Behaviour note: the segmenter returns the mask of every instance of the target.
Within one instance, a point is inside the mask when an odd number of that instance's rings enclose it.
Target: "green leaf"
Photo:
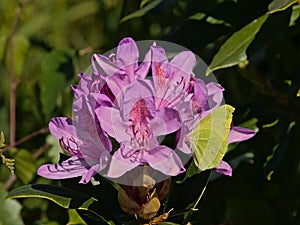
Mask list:
[[[7,194],[3,189],[1,185],[0,186],[0,224],[3,225],[20,225],[24,224],[21,217],[21,204],[17,201],[12,199],[6,200],[4,200]]]
[[[298,1],[296,0],[274,0],[274,1],[270,3],[268,7],[269,11],[268,13],[273,13],[278,11],[282,11],[286,9]]]
[[[1,62],[4,56],[5,56],[5,52],[7,48],[7,36],[5,35],[1,35],[0,38],[0,60]]]
[[[35,163],[35,159],[33,157],[31,153],[24,149],[18,149],[17,152],[16,156],[14,157],[15,161],[15,172],[17,176],[24,184],[28,184],[33,178],[35,176],[37,167]]]
[[[209,16],[206,18],[206,22],[211,24],[218,25],[223,25],[228,27],[232,27],[232,25],[223,20],[219,19]]]
[[[156,7],[162,2],[164,1],[162,0],[152,0],[154,1],[150,1],[148,4],[147,3],[145,7],[141,8],[138,10],[124,17],[120,20],[120,23],[122,23],[128,20],[144,16],[145,14],[151,10],[152,10]],[[143,5],[145,5],[144,3]]]
[[[66,81],[65,74],[61,71],[61,67],[63,64],[68,62],[69,53],[63,50],[54,50],[48,54],[45,58],[42,64],[42,71],[39,78],[40,91],[41,91],[40,95],[42,107],[42,109],[47,121],[50,119],[52,112],[56,105],[58,96],[66,85]]]
[[[54,136],[50,134],[46,138],[46,143],[50,145],[51,146],[49,150],[47,150],[47,155],[50,160],[50,162],[54,164],[58,162],[59,162],[60,154],[61,153],[63,153],[63,151],[62,151],[58,141],[57,140]]]
[[[75,209],[69,209],[68,212],[69,218],[68,225],[80,225],[84,224],[84,225],[86,224],[82,218],[80,216]]]
[[[26,60],[26,56],[30,46],[30,42],[29,41],[26,37],[20,35],[18,36],[14,36],[13,39],[13,53],[12,51],[13,56],[14,68],[14,72],[17,77],[21,75],[23,71],[23,67]],[[9,51],[7,51],[6,64],[8,68],[10,68],[11,62],[11,52]]]
[[[190,141],[194,152],[194,161],[196,166],[202,171],[209,169],[216,168],[219,164],[225,154],[228,147],[228,137],[232,120],[232,113],[234,112],[234,108],[229,105],[223,105],[218,108],[214,110],[200,121],[198,125],[194,128],[189,136]]]
[[[240,127],[249,128],[247,129],[255,130],[257,133],[259,130],[259,128],[257,126],[258,119],[254,117],[255,118],[252,118],[238,125]]]
[[[58,205],[62,207],[67,209],[70,208],[76,208],[89,209],[87,208],[93,201],[97,201],[96,199],[92,198],[91,199],[87,196],[81,194],[70,189],[52,185],[32,184],[30,185],[25,185],[15,189],[10,192],[9,193],[7,197],[8,199],[13,198],[22,198],[35,197],[47,199],[52,201]],[[80,197],[80,203],[75,206],[71,206],[72,197],[76,197],[75,196],[79,199]],[[81,203],[82,200],[86,200],[82,202]],[[88,204],[84,203],[88,202]]]
[[[267,124],[263,124],[262,127],[263,128],[269,128],[273,127],[278,124],[279,120],[278,118],[272,122]]]
[[[251,43],[254,39],[257,33],[261,27],[268,17],[268,14],[266,14],[256,19],[244,27],[240,30],[236,32],[230,37],[226,41],[220,48],[220,49],[216,54],[212,60],[206,72],[206,76],[212,72],[219,69],[230,67],[234,66],[247,60],[246,50]]]
[[[0,148],[6,147],[5,146],[5,138],[4,133],[2,130],[0,133]]]
[[[189,17],[190,20],[195,20],[200,21],[206,17],[206,14],[201,12],[199,12]]]
[[[296,94],[296,97],[300,97],[300,90],[299,88]]]
[[[78,3],[73,6],[69,8],[65,15],[65,20],[69,22],[67,23],[71,23],[81,19],[85,17],[93,15],[99,11],[97,2],[93,1],[86,1],[88,2],[83,1],[83,2]]]
[[[30,185],[25,185],[15,189],[10,192],[7,197],[8,199],[13,198],[23,198],[34,197],[47,199],[66,209],[76,209],[81,211],[79,212],[84,212],[83,215],[87,215],[94,218],[98,221],[103,221],[108,224],[112,224],[115,219],[111,214],[111,213],[105,210],[105,206],[101,204],[98,200],[84,193],[78,192],[74,190],[67,188],[53,185],[37,184],[32,184]]]
[[[290,21],[289,26],[291,26],[295,25],[296,20],[299,18],[300,14],[300,5],[295,5],[294,7],[293,5],[293,9],[292,14],[290,18]]]
[[[187,170],[185,173],[185,176],[183,180],[175,182],[178,184],[181,184],[182,183],[189,178],[193,176],[202,172],[197,166],[196,166],[194,161],[192,161]]]

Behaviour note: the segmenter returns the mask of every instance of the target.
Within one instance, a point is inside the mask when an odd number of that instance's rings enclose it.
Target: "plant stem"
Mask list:
[[[193,213],[194,212],[198,210],[196,208],[202,198],[203,195],[210,180],[211,174],[211,170],[209,174],[209,175],[206,181],[205,185],[202,190],[198,198],[194,203],[192,207],[191,206],[190,211],[188,211],[184,217],[184,221],[180,224],[187,224],[189,221],[190,217]]]
[[[15,141],[14,146],[10,145],[5,146],[2,150],[3,153],[7,151],[11,148],[19,145],[41,134],[43,134],[49,132],[48,128],[46,127],[44,127],[31,133],[25,136],[17,141]]]
[[[276,89],[269,80],[266,79],[253,65],[249,64],[247,67],[239,69],[240,74],[246,79],[256,86],[261,93],[274,99],[277,103],[277,104],[285,107],[291,115],[295,121],[299,121],[300,119],[299,114],[300,116],[300,110],[298,106],[294,104],[290,97]]]
[[[16,91],[18,84],[18,82],[15,76],[15,72],[14,53],[14,36],[16,32],[17,28],[23,8],[23,6],[22,2],[20,2],[16,10],[15,16],[13,22],[11,31],[8,37],[9,53],[9,66],[10,86],[10,146],[15,146],[16,134]]]

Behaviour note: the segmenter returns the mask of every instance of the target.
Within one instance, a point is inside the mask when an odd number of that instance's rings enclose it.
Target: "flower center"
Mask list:
[[[174,108],[180,103],[187,97],[188,93],[186,90],[187,86],[184,77],[177,77],[175,76],[175,72],[171,70],[170,66],[167,64],[162,65],[159,63],[155,63],[156,80],[157,88],[157,92],[159,97],[158,101],[156,105],[157,108],[167,107]]]
[[[148,146],[149,142],[148,141],[151,136],[152,138],[152,133],[149,121],[153,118],[153,116],[150,108],[146,100],[144,99],[139,99],[134,103],[132,108],[130,112],[130,119],[132,123],[131,128],[131,129],[133,136],[131,143],[132,147],[136,149],[137,150],[146,150]]]
[[[79,149],[78,143],[78,140],[74,139],[76,138],[72,136],[65,139],[63,138],[59,139],[59,143],[62,150],[67,153],[71,155],[74,155],[82,158],[83,157]]]

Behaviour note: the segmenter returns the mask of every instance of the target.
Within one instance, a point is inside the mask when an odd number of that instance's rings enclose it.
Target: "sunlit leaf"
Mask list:
[[[76,211],[75,209],[70,209],[69,208],[68,213],[69,218],[68,225],[86,225],[85,221],[84,221]]]
[[[189,17],[190,20],[195,20],[199,21],[205,18],[206,16],[206,14],[204,13],[199,12]]]
[[[292,14],[290,18],[290,21],[289,26],[291,26],[295,25],[296,20],[299,18],[300,14],[300,5],[295,5],[293,8]]]
[[[236,32],[230,37],[226,41],[220,48],[212,60],[205,74],[208,75],[212,72],[219,69],[235,66],[236,65],[247,60],[246,50],[251,43],[254,39],[257,33],[268,17],[268,15],[266,14],[256,19],[244,27],[240,30]]]
[[[232,113],[234,112],[234,108],[229,105],[222,105],[222,106],[214,110],[199,122],[199,123],[192,131],[189,138],[194,152],[194,160],[195,164],[201,171],[217,167],[225,154],[228,147],[228,137],[232,120]]]
[[[269,11],[269,13],[273,13],[278,11],[282,11],[286,9],[293,4],[297,2],[297,0],[273,0],[269,5],[268,7]]]
[[[32,180],[36,173],[37,166],[35,162],[35,160],[30,152],[24,149],[18,149],[17,152],[16,156],[14,157],[15,161],[15,172],[18,178],[25,184],[27,184]]]
[[[0,148],[3,148],[5,145],[5,138],[4,133],[2,130],[0,133]]]
[[[21,204],[17,201],[12,199],[6,200],[4,200],[7,194],[3,189],[1,185],[0,186],[0,224],[3,225],[22,225],[25,223],[22,221],[21,212]]]
[[[274,120],[273,122],[266,124],[262,125],[262,128],[269,128],[275,126],[277,123],[278,125],[279,119]]]
[[[207,22],[211,24],[218,25],[223,25],[228,27],[232,27],[231,24],[230,24],[223,20],[215,18],[215,17],[208,16],[206,19],[206,23]]]

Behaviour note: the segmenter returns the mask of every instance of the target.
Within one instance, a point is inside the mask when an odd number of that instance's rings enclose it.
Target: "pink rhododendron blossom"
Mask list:
[[[50,122],[49,127],[50,131],[58,140],[62,149],[72,157],[55,165],[47,164],[40,167],[38,171],[39,175],[53,179],[60,179],[76,177],[81,177],[81,183],[88,183],[97,172],[109,178],[118,178],[140,166],[149,166],[153,170],[168,176],[175,176],[185,171],[184,162],[177,154],[177,150],[189,157],[193,157],[193,150],[185,140],[186,135],[190,133],[200,121],[221,105],[223,100],[223,87],[214,82],[205,83],[192,73],[196,63],[195,55],[190,51],[182,51],[169,60],[163,48],[158,46],[154,43],[149,48],[142,63],[138,64],[139,60],[139,51],[135,42],[130,38],[124,38],[119,44],[116,53],[108,57],[98,54],[93,55],[92,60],[93,73],[89,74],[79,73],[80,83],[71,87],[74,93],[73,114],[73,120],[63,117],[53,118]],[[238,142],[251,138],[256,132],[245,128],[232,127],[228,137],[228,143]],[[229,176],[232,172],[231,167],[223,160],[215,170]],[[175,141],[168,146],[159,141],[160,137],[167,135],[176,136]],[[117,147],[112,144],[112,140],[117,141]]]

